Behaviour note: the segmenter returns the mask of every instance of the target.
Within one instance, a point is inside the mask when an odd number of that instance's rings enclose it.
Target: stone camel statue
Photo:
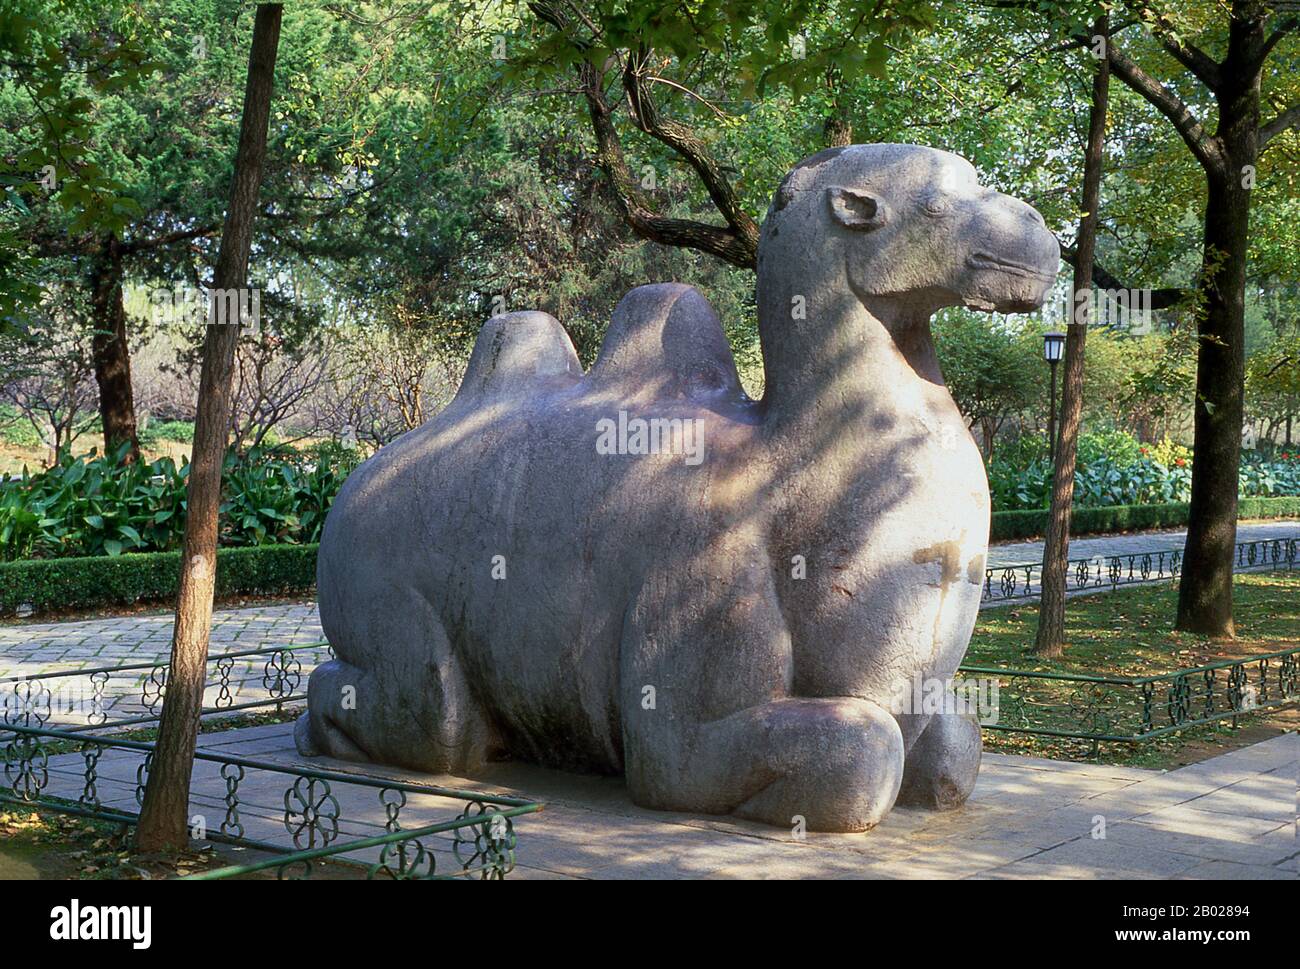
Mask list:
[[[562,326],[545,312],[512,312],[486,321],[457,395],[443,412],[378,452],[349,476],[328,516],[319,553],[318,590],[322,626],[338,657],[315,669],[295,738],[301,752],[431,771],[468,772],[500,754],[559,768],[623,774],[636,804],[662,810],[725,814],[811,830],[860,831],[876,825],[897,802],[943,809],[961,804],[973,789],[980,759],[979,726],[966,716],[893,710],[892,702],[916,681],[949,682],[966,651],[980,599],[989,524],[989,498],[982,459],[942,380],[928,324],[933,312],[951,304],[1013,313],[1038,307],[1059,267],[1058,243],[1031,206],[979,185],[974,168],[961,157],[925,147],[883,144],[830,149],[804,160],[781,182],[762,228],[756,283],[766,391],[760,402],[745,396],[719,320],[697,290],[677,283],[640,286],[619,302],[596,363],[585,376]],[[647,426],[678,447],[647,448]]]

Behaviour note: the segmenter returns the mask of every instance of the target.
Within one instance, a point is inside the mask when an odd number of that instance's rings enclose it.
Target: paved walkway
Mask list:
[[[1296,770],[1300,741],[1291,734],[1168,773],[987,754],[975,795],[965,809],[948,815],[898,809],[876,830],[863,835],[809,835],[797,842],[789,832],[726,819],[645,811],[631,804],[619,779],[574,776],[520,765],[499,765],[475,778],[431,778],[398,771],[382,772],[404,781],[518,794],[547,801],[546,812],[519,820],[519,878],[861,877],[874,878],[1297,878]],[[164,661],[170,648],[170,613],[84,621],[0,626],[0,677]],[[322,637],[313,603],[222,609],[215,614],[212,653],[315,642]],[[159,684],[145,671],[114,675],[97,687],[87,673],[53,683],[50,724],[84,723],[96,710],[118,717],[149,712]],[[287,724],[204,735],[203,746],[242,756],[356,773],[357,765],[300,759]],[[240,791],[248,837],[291,843],[282,817],[287,775],[250,769]],[[386,817],[373,788],[336,784],[343,836],[362,837],[381,831]],[[105,802],[134,810],[137,754],[117,750],[102,756],[100,793]],[[1182,534],[1173,532],[1077,541],[1071,554],[1084,557],[1181,546]],[[213,765],[200,762],[195,774],[194,810],[221,824],[226,786]],[[267,693],[265,657],[236,662],[230,673],[234,703]],[[412,796],[402,818],[407,828],[453,818],[464,805],[431,796]],[[51,794],[80,796],[84,765],[77,754],[50,758]],[[1039,543],[1018,543],[993,549],[990,564],[1030,563],[1042,552]],[[1300,522],[1241,526],[1242,541],[1298,534]],[[301,669],[290,670],[294,691],[325,652],[295,651]],[[0,699],[13,698],[13,684],[0,684]]]
[[[1289,734],[1168,773],[987,754],[972,801],[958,811],[944,814],[898,808],[874,831],[856,835],[810,834],[797,841],[790,831],[727,818],[651,811],[632,805],[620,779],[573,775],[517,764],[495,765],[474,777],[430,776],[383,768],[365,768],[371,773],[408,782],[516,795],[546,802],[544,812],[516,819],[518,868],[511,877],[533,879],[644,878],[942,878],[1297,879],[1296,765],[1300,757],[1300,738]],[[326,759],[303,759],[294,750],[289,724],[206,734],[201,743],[210,750],[286,765],[359,773],[360,766]],[[293,775],[250,768],[240,785],[241,817],[248,837],[291,845],[284,817],[285,794]],[[383,833],[384,813],[375,789],[334,782],[341,836],[355,838]],[[101,756],[99,794],[106,804],[135,812],[136,753],[120,751]],[[225,814],[225,786],[214,764],[197,763],[191,809],[216,830]],[[400,816],[405,828],[448,820],[460,813],[463,802],[412,794]],[[76,754],[51,758],[49,794],[77,798],[83,788],[82,761]],[[447,842],[430,843],[444,872],[455,867]],[[373,861],[374,851],[357,855]]]
[[[0,678],[62,669],[77,669],[167,660],[170,650],[173,620],[172,612],[64,622],[0,625]],[[242,649],[310,643],[324,639],[314,603],[261,604],[239,608],[215,610],[209,650],[212,655]]]
[[[61,671],[87,671],[126,665],[165,664],[169,658],[173,616],[169,613],[68,622],[0,626],[0,680]],[[32,713],[49,725],[77,725],[160,713],[162,671],[147,669],[57,677],[27,682],[0,682],[0,721],[29,722]],[[215,611],[209,655],[255,649],[316,643],[324,639],[314,603],[261,605]],[[223,678],[215,662],[209,662],[209,687],[204,697],[207,706],[224,706],[305,692],[307,675],[329,655],[324,648],[232,659]]]
[[[1070,544],[1069,557],[1074,559],[1133,554],[1153,550],[1182,550],[1186,536],[1186,529],[1073,539]],[[1042,564],[1043,541],[1029,541],[999,544],[990,548],[987,564],[992,567],[1023,564]],[[1300,520],[1279,520],[1238,524],[1237,535],[1238,543],[1300,536]]]

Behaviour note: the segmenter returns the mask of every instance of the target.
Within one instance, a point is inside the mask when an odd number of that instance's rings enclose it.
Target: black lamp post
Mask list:
[[[1044,334],[1044,358],[1050,366],[1049,423],[1048,431],[1049,445],[1049,456],[1054,462],[1056,442],[1056,367],[1062,357],[1067,334],[1053,331]]]

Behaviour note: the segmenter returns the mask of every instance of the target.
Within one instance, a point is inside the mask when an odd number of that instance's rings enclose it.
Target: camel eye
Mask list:
[[[945,213],[950,207],[950,198],[942,194],[937,194],[929,197],[925,202],[924,206],[926,213],[932,216],[937,216]]]

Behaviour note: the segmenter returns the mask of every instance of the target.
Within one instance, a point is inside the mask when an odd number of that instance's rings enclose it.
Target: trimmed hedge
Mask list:
[[[1074,507],[1071,518],[1071,536],[1179,527],[1187,526],[1189,505],[1185,503],[1126,505],[1090,508]],[[1018,511],[1001,511],[992,513],[990,541],[998,541],[1037,538],[1045,534],[1049,512],[1045,509]],[[1300,517],[1300,498],[1292,497],[1268,498],[1244,498],[1239,498],[1238,513],[1239,519],[1271,519]]]
[[[179,551],[21,561],[0,563],[0,615],[13,615],[25,603],[37,614],[52,609],[92,608],[174,598],[178,590],[180,561]],[[308,591],[315,585],[317,545],[279,545],[218,549],[217,595],[258,594],[281,594]]]

